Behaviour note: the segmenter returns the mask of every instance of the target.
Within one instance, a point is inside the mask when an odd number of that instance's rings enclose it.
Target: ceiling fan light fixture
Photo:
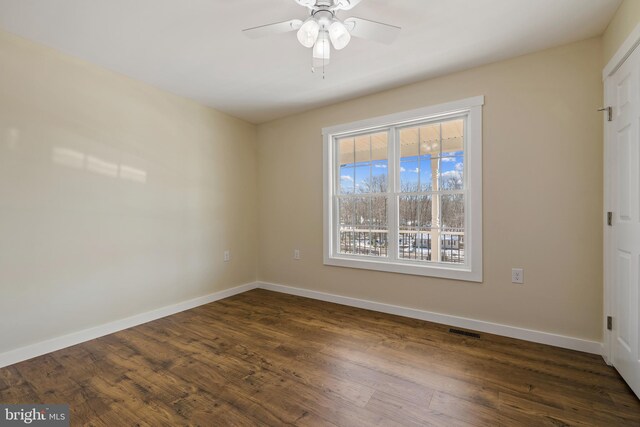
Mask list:
[[[319,60],[324,61],[324,65],[328,64],[330,57],[330,41],[328,33],[326,31],[322,31],[319,35],[317,40],[313,48],[313,58]]]
[[[336,12],[351,10],[363,0],[293,0],[298,4],[309,9],[306,21],[296,19],[248,28],[241,31],[249,38],[256,38],[272,34],[296,32],[298,40],[304,47],[312,49],[313,72],[316,67],[322,67],[324,79],[324,68],[329,62],[332,47],[337,50],[343,49],[350,43],[351,37],[370,39],[383,43],[391,43],[397,36],[401,28],[396,26],[356,17],[351,17],[344,20],[337,19]]]
[[[320,29],[320,26],[316,20],[312,17],[310,17],[304,22],[298,31],[297,34],[298,41],[305,47],[309,48],[313,47],[316,43]]]
[[[339,20],[335,19],[331,24],[328,31],[330,39],[333,45],[336,50],[340,50],[347,46],[351,40],[351,36],[345,25]]]

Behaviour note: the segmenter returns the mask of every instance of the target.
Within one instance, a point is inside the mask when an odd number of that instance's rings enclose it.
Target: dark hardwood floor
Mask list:
[[[215,426],[272,425],[403,426],[592,425],[609,426],[640,425],[640,403],[617,374],[597,356],[482,333],[480,339],[451,334],[446,326],[260,290],[255,290],[1,369],[0,370],[0,403],[70,403],[72,425],[113,426],[166,426],[189,425]]]

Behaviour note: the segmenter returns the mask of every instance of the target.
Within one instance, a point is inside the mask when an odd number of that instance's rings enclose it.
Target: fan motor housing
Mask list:
[[[317,10],[313,11],[312,16],[317,20],[321,27],[326,28],[331,22],[335,15],[332,11],[324,9],[319,9],[321,10]]]

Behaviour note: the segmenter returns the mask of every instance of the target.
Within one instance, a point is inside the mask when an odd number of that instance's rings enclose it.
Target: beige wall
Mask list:
[[[147,311],[255,280],[256,266],[257,151],[255,126],[5,33],[0,35],[0,352]],[[222,263],[224,248],[232,249],[232,262]]]
[[[597,38],[415,84],[278,120],[258,126],[259,154],[259,208],[260,252],[258,274],[260,280],[543,331],[592,340],[601,340],[602,297],[602,120],[595,110],[602,102],[601,63],[602,41]],[[322,263],[322,127],[363,119],[464,98],[485,94],[483,167],[484,171],[484,280],[482,284],[326,266]],[[511,267],[524,267],[525,285],[511,284]],[[293,248],[301,249],[302,258],[299,262],[292,259]]]
[[[605,36],[388,91],[279,120],[256,127],[239,120],[0,31],[0,337],[1,352],[252,281],[256,278],[266,281],[599,341],[601,335],[602,253],[601,217],[602,195],[602,124],[594,110],[602,101],[601,73],[603,48],[613,36],[611,25]],[[322,127],[469,97],[484,94],[484,284],[324,266],[322,260]],[[525,268],[525,285],[510,284],[510,268]],[[222,251],[232,250],[232,262],[222,263]],[[302,260],[293,261],[293,248],[302,250]],[[620,7],[635,8],[635,2],[628,0]]]
[[[603,51],[604,65],[606,65],[629,35],[640,22],[640,0],[624,0],[618,9],[603,35]]]

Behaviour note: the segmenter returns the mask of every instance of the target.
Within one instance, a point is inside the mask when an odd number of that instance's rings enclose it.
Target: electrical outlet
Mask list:
[[[522,284],[524,283],[523,270],[522,268],[513,268],[512,271],[512,283]]]
[[[294,249],[294,253],[293,256],[294,260],[300,260],[300,250],[298,249]]]
[[[225,250],[224,253],[223,258],[224,256],[224,262],[229,262],[230,260],[230,252],[229,250]]]

